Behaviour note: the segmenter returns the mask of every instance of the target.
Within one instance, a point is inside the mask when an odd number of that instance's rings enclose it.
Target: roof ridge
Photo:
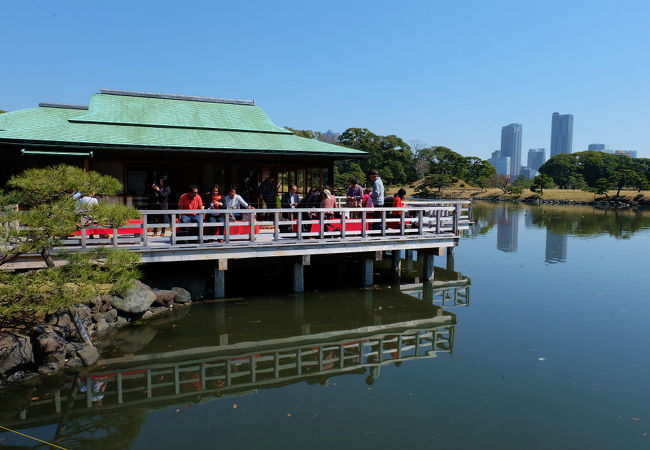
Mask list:
[[[255,106],[255,100],[243,100],[208,97],[158,93],[153,93],[137,91],[116,90],[99,88],[99,94],[117,95],[126,96],[151,98],[164,99],[179,100],[203,102],[214,103],[221,103],[241,105],[251,106]]]
[[[86,105],[67,104],[59,103],[42,102],[37,105],[40,107],[56,108],[69,109],[87,110],[90,108]]]

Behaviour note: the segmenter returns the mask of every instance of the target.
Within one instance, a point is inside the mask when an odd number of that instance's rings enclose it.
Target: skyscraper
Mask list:
[[[502,157],[502,153],[501,150],[497,150],[492,153],[492,157],[488,159],[488,162],[494,167],[497,172],[497,174],[501,175],[510,176],[510,170],[511,159],[508,157]]]
[[[572,114],[561,115],[555,111],[552,116],[551,148],[551,152],[550,156],[552,157],[558,154],[567,153],[572,153],[573,122],[574,118]]]
[[[538,171],[540,167],[545,163],[546,157],[545,148],[533,148],[528,151],[527,167],[534,171]]]
[[[519,176],[521,167],[521,155],[522,133],[522,124],[513,123],[506,126],[502,127],[501,140],[501,157],[510,157],[510,176],[514,179]]]

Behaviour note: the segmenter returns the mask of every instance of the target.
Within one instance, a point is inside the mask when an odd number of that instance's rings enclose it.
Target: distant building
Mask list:
[[[510,176],[515,179],[520,175],[521,159],[522,129],[522,124],[513,123],[506,126],[502,127],[501,140],[501,157],[510,157]]]
[[[331,130],[327,130],[327,131],[318,135],[318,139],[319,141],[328,143],[333,144],[338,144],[339,142],[338,137],[339,139],[340,133],[336,133]]]
[[[541,166],[545,163],[546,159],[546,154],[544,148],[533,148],[528,151],[527,167],[537,172]]]
[[[618,150],[614,151],[615,156],[616,155],[622,155],[626,156],[630,158],[637,158],[637,151],[631,150]]]
[[[502,175],[509,176],[511,175],[510,171],[511,165],[511,157],[494,157],[487,160],[496,170],[497,174]]]
[[[552,232],[547,229],[546,238],[545,257],[545,261],[549,263],[565,262],[567,257],[567,234],[557,234]]]
[[[606,152],[606,148],[605,144],[589,144],[588,147],[588,151],[602,152]]]
[[[568,114],[562,115],[554,111],[552,118],[551,145],[551,152],[550,156],[552,157],[559,154],[568,154],[572,153],[573,122],[574,118],[572,114]]]
[[[522,167],[520,173],[522,175],[530,179],[534,178],[538,173],[538,171],[530,167]]]
[[[491,157],[494,158],[501,158],[502,156],[501,150],[495,150],[494,152],[493,150]]]

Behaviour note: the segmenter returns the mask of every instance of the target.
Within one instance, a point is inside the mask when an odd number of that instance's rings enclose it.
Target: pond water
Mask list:
[[[66,448],[329,449],[334,448],[383,449],[420,447],[442,449],[633,449],[650,448],[650,304],[647,290],[650,213],[571,206],[528,206],[474,202],[475,229],[460,244],[454,258],[436,257],[435,284],[422,286],[416,254],[404,254],[401,285],[390,285],[387,261],[376,263],[377,284],[373,290],[358,289],[358,264],[348,260],[343,268],[317,264],[309,269],[306,294],[283,294],[271,271],[257,283],[229,280],[240,289],[226,302],[207,301],[180,308],[162,319],[122,329],[103,341],[103,360],[88,372],[39,379],[0,391],[0,424]],[[43,444],[6,432],[0,433],[0,448],[48,448]]]

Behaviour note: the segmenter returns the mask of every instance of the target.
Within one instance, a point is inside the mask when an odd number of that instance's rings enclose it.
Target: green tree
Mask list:
[[[442,188],[446,187],[452,184],[452,180],[450,175],[444,174],[435,174],[431,175],[427,175],[421,184],[418,188],[419,192],[426,193],[428,192],[428,188],[436,188],[440,192]]]
[[[630,186],[635,186],[639,183],[640,179],[639,175],[633,170],[629,169],[622,169],[615,171],[612,177],[612,181],[615,189],[617,189],[616,197],[620,196],[620,193],[623,187]]]
[[[554,186],[553,179],[549,176],[544,174],[540,174],[533,178],[533,183],[530,189],[533,193],[539,191],[540,196],[543,196],[543,189],[550,189]]]
[[[85,220],[113,228],[126,224],[127,219],[140,217],[139,212],[132,208],[117,204],[101,204],[83,211],[78,209],[73,194],[77,192],[115,195],[121,188],[121,184],[113,178],[66,165],[40,169],[29,169],[19,175],[12,177],[7,184],[8,192],[0,195],[0,222],[10,223],[19,222],[20,228],[12,227],[0,256],[0,266],[25,253],[39,253],[43,259],[46,269],[24,273],[3,273],[0,283],[2,287],[0,311],[12,311],[22,308],[48,310],[61,306],[70,306],[75,302],[82,302],[102,289],[124,291],[138,274],[135,268],[139,256],[127,252],[114,250],[66,255],[67,264],[63,266],[55,265],[53,250],[67,236],[81,229]],[[6,206],[16,203],[23,210],[8,212]]]
[[[589,188],[593,193],[594,191],[594,198],[596,194],[601,195],[605,194],[605,197],[608,197],[607,191],[611,188],[611,182],[606,178],[601,178],[597,180],[596,180],[595,184],[593,187]]]
[[[578,168],[575,154],[560,154],[552,157],[541,166],[539,170],[540,174],[549,175],[553,180],[553,182],[563,189],[566,189],[570,179],[570,177],[576,173]]]
[[[587,184],[583,176],[579,173],[572,175],[569,178],[567,186],[569,189],[584,190],[587,186]]]

